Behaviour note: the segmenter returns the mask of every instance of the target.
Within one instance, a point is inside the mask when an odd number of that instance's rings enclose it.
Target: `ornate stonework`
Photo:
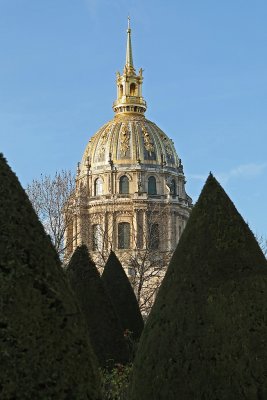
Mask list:
[[[124,123],[122,126],[121,131],[121,136],[120,140],[121,146],[120,144],[121,151],[125,157],[130,148],[130,134],[129,130],[127,126],[128,125]]]
[[[192,205],[192,201],[185,191],[185,179],[181,162],[175,150],[173,143],[163,131],[154,123],[145,118],[146,103],[142,95],[143,69],[137,75],[134,68],[131,45],[131,31],[128,25],[126,63],[122,74],[117,73],[117,98],[113,105],[115,116],[92,136],[85,150],[76,178],[77,188],[73,196],[75,207],[73,223],[68,230],[66,237],[68,245],[66,256],[68,257],[79,244],[86,243],[93,257],[101,268],[111,248],[116,252],[130,277],[135,263],[140,262],[144,254],[150,254],[150,263],[152,258],[158,262],[153,268],[163,271],[166,263],[175,248],[188,219]],[[143,261],[144,266],[149,261]]]
[[[150,153],[155,152],[154,145],[148,132],[145,126],[146,125],[142,125],[142,130],[144,138],[144,145],[146,150]]]

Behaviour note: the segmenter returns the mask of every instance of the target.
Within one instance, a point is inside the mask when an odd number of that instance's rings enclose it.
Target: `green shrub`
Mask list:
[[[42,227],[25,193],[14,174],[10,169],[2,155],[0,155],[0,367],[0,400],[57,399],[100,400],[100,383],[96,360],[86,335],[86,327],[76,302],[62,270],[56,253]]]
[[[90,257],[86,245],[77,247],[69,263],[67,270],[67,274],[74,292],[75,293],[86,320],[90,338],[93,348],[101,366],[103,367],[108,366],[112,368],[114,364],[119,363],[124,364],[128,362],[129,354],[126,342],[123,335],[123,330],[121,326],[117,315],[114,309],[110,298],[102,282],[98,271],[94,263]]]
[[[121,323],[124,331],[130,331],[132,334],[132,338],[134,341],[138,341],[141,335],[144,325],[143,320],[134,291],[126,274],[120,262],[113,251],[111,251],[103,272],[101,278],[109,294]]]
[[[195,206],[172,259],[141,338],[134,365],[130,399],[135,400],[155,399],[160,400],[216,400],[252,400],[267,399],[267,263],[252,233],[224,191],[212,175],[210,175]]]
[[[128,391],[130,376],[132,369],[132,364],[122,365],[118,364],[111,370],[105,369],[101,369],[102,382],[103,400],[128,400]]]

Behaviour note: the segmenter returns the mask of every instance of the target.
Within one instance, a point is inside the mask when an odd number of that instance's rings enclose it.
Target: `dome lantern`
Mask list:
[[[117,84],[117,100],[113,104],[113,109],[116,114],[127,113],[133,113],[144,114],[146,110],[146,103],[142,95],[143,71],[141,67],[137,76],[133,63],[133,58],[131,40],[131,36],[130,19],[128,16],[127,42],[126,51],[126,62],[123,71],[123,73],[117,72],[117,76],[116,80]]]

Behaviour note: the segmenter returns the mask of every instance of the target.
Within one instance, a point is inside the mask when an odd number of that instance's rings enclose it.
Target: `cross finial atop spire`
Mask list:
[[[132,50],[131,39],[131,33],[130,22],[130,18],[128,15],[128,22],[127,37],[127,41],[126,58],[126,68],[130,69],[134,69],[133,62]]]

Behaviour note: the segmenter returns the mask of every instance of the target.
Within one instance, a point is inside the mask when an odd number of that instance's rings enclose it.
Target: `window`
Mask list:
[[[95,196],[101,195],[103,192],[103,182],[101,178],[97,178],[95,181],[94,186]]]
[[[155,195],[157,194],[156,179],[154,176],[150,176],[148,179],[148,194],[151,195]]]
[[[124,96],[123,95],[123,85],[121,85],[119,86],[120,90],[120,97]]]
[[[155,223],[154,223],[150,225],[149,230],[149,249],[158,249],[159,247],[159,225]]]
[[[92,228],[93,228],[93,236],[92,240],[93,244],[93,251],[101,250],[103,242],[103,236],[101,230],[101,226],[98,224],[94,224]]]
[[[131,83],[130,86],[130,96],[135,96],[136,95],[135,91],[136,93],[136,87],[135,83]]]
[[[122,175],[124,176],[121,176],[119,183],[119,193],[122,194],[128,194],[129,192],[129,180],[127,176],[126,175]]]
[[[123,222],[118,224],[118,248],[121,249],[129,249],[130,247],[130,224],[125,222]]]

